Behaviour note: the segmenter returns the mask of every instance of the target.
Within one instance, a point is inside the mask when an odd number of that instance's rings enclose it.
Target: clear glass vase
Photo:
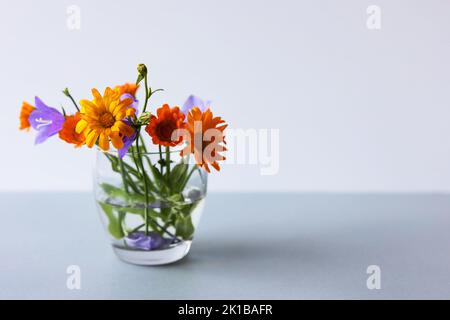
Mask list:
[[[180,157],[180,150],[172,151],[168,149],[157,152],[139,152],[132,148],[123,158],[119,157],[117,152],[104,152],[98,149],[95,173],[95,196],[98,209],[101,219],[109,237],[115,253],[121,259],[130,263],[144,265],[156,265],[172,263],[183,258],[189,252],[192,240],[203,210],[207,187],[207,174],[194,164],[190,164],[188,157]]]

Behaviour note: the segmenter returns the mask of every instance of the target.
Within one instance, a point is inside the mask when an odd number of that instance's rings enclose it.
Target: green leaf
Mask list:
[[[140,74],[139,73],[136,81],[136,85],[138,85],[144,78],[144,76]]]
[[[152,191],[153,192],[157,193],[160,192],[160,187],[158,183],[155,185],[147,172],[145,172],[145,175],[148,182],[148,186]],[[151,169],[152,173],[153,171],[152,164],[150,159],[146,155],[142,155],[142,157],[146,160],[148,165]],[[144,152],[146,152],[146,150],[144,147]]]
[[[144,220],[145,218],[145,210],[144,208],[140,208],[134,207],[132,208],[130,207],[126,208],[121,208],[117,210],[120,212],[122,212],[131,214],[135,214],[141,216]],[[150,209],[148,210],[150,217],[155,218],[155,219],[159,217],[159,213],[156,211],[152,209]]]
[[[192,203],[188,205],[184,205],[181,209],[181,213],[186,216],[190,215],[192,213],[199,203],[199,201]]]
[[[122,238],[125,234],[124,229],[125,222],[126,212],[119,210],[118,213],[118,223],[120,227],[120,229],[123,235],[122,234]]]
[[[184,239],[184,240],[188,240],[192,238],[192,236],[194,233],[194,227],[192,223],[192,220],[190,215],[187,216],[179,215],[175,223],[176,233],[176,235]]]
[[[116,198],[120,198],[124,200],[131,205],[138,204],[145,204],[145,196],[143,195],[138,194],[134,193],[127,193],[124,189],[116,187],[112,185],[105,183],[101,184],[101,186],[104,191],[109,197]],[[155,202],[155,198],[151,195],[149,193],[149,203]]]
[[[112,170],[116,172],[120,172],[119,163],[118,158],[107,154],[105,153],[104,155],[110,160],[111,164]]]
[[[184,203],[184,198],[182,194],[178,193],[176,194],[174,194],[168,197],[167,198],[168,202],[175,205],[183,205]]]
[[[185,180],[188,173],[188,164],[182,163],[180,163],[173,167],[173,168],[171,172],[170,173],[169,182],[171,189],[172,193],[177,193],[181,192],[184,187],[183,182]]]
[[[107,217],[108,219],[108,230],[113,237],[117,239],[120,239],[124,237],[124,233],[122,227],[122,222],[124,218],[123,214],[121,215],[117,218],[114,213],[114,209],[113,207],[109,205],[104,203],[98,202],[103,211]]]
[[[171,212],[172,212],[171,208],[165,207],[161,207],[160,210],[160,216],[164,222],[168,222],[170,218]]]
[[[158,169],[153,165],[149,167],[151,168],[152,173],[154,178],[158,186],[161,193],[165,193],[167,190],[167,185],[164,180],[164,178]]]

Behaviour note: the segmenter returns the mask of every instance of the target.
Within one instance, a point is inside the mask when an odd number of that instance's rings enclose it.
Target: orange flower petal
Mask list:
[[[121,101],[119,92],[108,87],[107,86],[102,97],[97,89],[92,89],[93,101],[85,100],[81,100],[82,109],[80,113],[80,119],[74,128],[77,133],[82,133],[86,138],[86,146],[91,147],[98,141],[99,147],[105,151],[110,149],[110,141],[115,148],[119,149],[123,147],[123,136],[131,137],[135,131],[132,127],[122,121],[128,116],[134,116],[133,111],[128,110],[133,101],[132,99],[125,99]]]
[[[81,121],[80,119],[76,125],[76,129],[75,130],[77,134],[78,132],[78,134],[84,131],[88,125],[88,122],[85,120],[81,119]]]
[[[29,117],[31,113],[35,110],[35,107],[26,102],[23,102],[22,105],[20,115],[19,117],[20,121],[20,130],[27,129],[29,129],[30,128]]]
[[[61,130],[59,133],[59,137],[63,140],[67,142],[75,145],[75,147],[81,147],[84,143],[85,145],[85,137],[83,133],[77,133],[76,131],[76,127],[81,118],[81,117],[80,113],[76,113],[75,115],[70,115],[65,117],[65,121]]]
[[[199,126],[195,123],[200,120],[201,124],[201,134],[203,134],[210,129],[216,129],[223,132],[227,125],[220,117],[214,117],[212,111],[209,109],[203,112],[198,107],[193,107],[189,112],[187,122],[185,126],[191,137],[188,141],[188,145],[181,151],[181,155],[183,156],[190,152],[194,154],[197,165],[209,173],[210,171],[209,164],[218,171],[221,169],[217,161],[225,160],[225,157],[219,153],[227,150],[222,144],[226,144],[225,138],[223,134],[215,135],[213,141],[206,141],[203,136],[203,143],[199,146],[195,145],[195,135],[199,133],[194,131]],[[206,148],[208,148],[208,152],[204,152]]]
[[[94,147],[93,146],[96,142],[99,136],[99,133],[95,130],[93,130],[87,135],[86,140],[86,145],[90,148]]]
[[[178,137],[178,140],[173,141],[172,137],[175,131],[178,129],[184,128],[184,121],[185,115],[180,111],[179,107],[170,108],[168,104],[164,104],[163,106],[157,109],[157,117],[152,116],[145,130],[152,138],[152,142],[159,145],[166,146],[175,146],[179,144],[183,141],[183,137]]]
[[[123,146],[123,141],[118,132],[113,132],[110,134],[110,138],[113,145],[116,149],[121,149]]]
[[[103,133],[101,133],[99,139],[99,146],[102,150],[107,151],[109,150],[109,140],[107,135]]]

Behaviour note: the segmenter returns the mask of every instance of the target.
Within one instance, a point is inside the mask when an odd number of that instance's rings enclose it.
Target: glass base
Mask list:
[[[149,251],[128,249],[115,246],[112,247],[116,255],[122,260],[128,263],[139,265],[145,265],[149,266],[154,265],[160,265],[169,264],[180,260],[187,255],[190,249],[191,245],[191,241],[184,241],[174,246],[166,249],[160,250],[155,250]]]

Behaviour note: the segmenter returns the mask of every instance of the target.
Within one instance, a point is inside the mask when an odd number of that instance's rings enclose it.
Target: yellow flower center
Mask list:
[[[112,127],[113,126],[115,122],[115,118],[114,117],[110,112],[106,112],[101,115],[99,120],[102,126],[106,128]]]

